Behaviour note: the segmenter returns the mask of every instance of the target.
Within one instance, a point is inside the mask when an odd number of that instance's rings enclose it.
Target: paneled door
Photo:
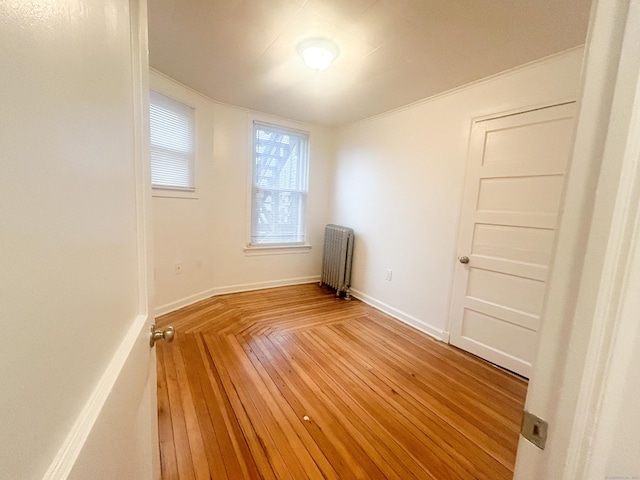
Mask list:
[[[530,376],[537,345],[537,335],[563,188],[565,173],[572,144],[575,104],[568,103],[516,114],[476,121],[472,129],[458,245],[458,261],[454,278],[451,314],[451,332],[450,343],[525,377]]]

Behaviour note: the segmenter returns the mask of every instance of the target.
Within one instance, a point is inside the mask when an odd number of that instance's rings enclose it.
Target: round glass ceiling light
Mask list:
[[[304,61],[309,67],[317,71],[325,70],[333,61],[337,56],[338,50],[335,44],[329,40],[325,39],[310,39],[301,43],[298,50]]]

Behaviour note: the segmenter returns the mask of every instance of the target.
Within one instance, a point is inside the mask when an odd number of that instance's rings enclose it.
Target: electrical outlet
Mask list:
[[[388,281],[391,281],[392,279],[392,270],[390,269],[386,269],[386,275],[385,279]]]
[[[175,265],[175,273],[176,275],[184,273],[183,272],[183,267],[182,263],[178,262],[176,262]]]

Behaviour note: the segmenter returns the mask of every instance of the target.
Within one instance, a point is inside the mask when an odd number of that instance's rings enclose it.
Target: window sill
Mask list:
[[[257,246],[247,246],[243,249],[246,256],[274,255],[285,254],[301,254],[310,252],[312,245],[305,244],[303,245],[297,245]]]
[[[195,191],[177,190],[168,189],[153,187],[152,190],[152,197],[178,198],[183,199],[198,199],[199,197]]]

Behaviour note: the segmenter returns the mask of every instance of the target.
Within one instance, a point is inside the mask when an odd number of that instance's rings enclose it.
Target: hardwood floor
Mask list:
[[[435,340],[387,316],[357,300],[345,301],[315,284],[310,284],[214,297],[157,319],[158,326],[175,325],[177,334],[173,343],[158,342],[158,418],[163,479],[351,479],[511,479],[527,383],[455,348]]]

